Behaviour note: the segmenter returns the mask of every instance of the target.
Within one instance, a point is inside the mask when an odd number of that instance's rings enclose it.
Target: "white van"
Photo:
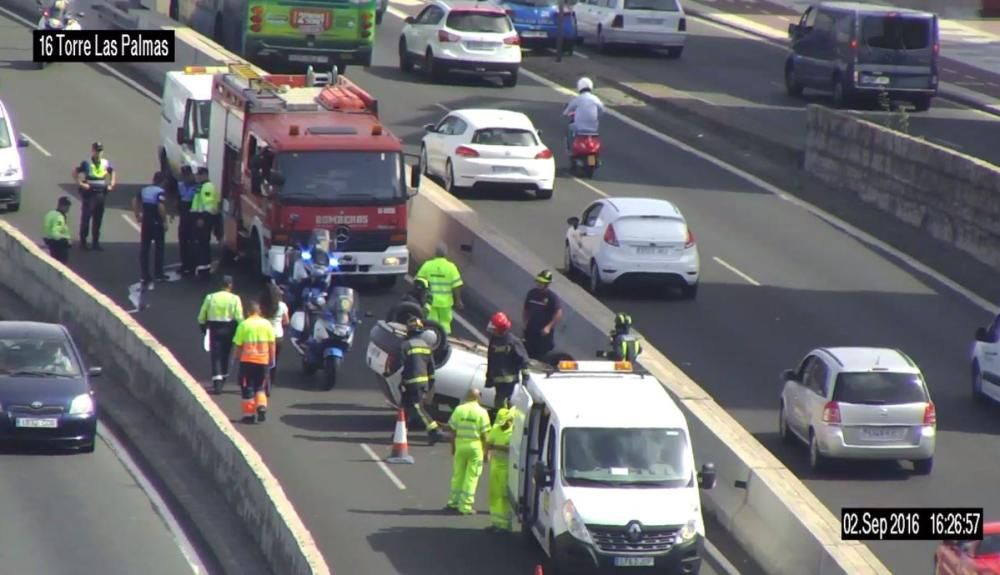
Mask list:
[[[21,201],[21,192],[25,177],[22,160],[20,154],[20,148],[28,147],[29,143],[25,135],[16,135],[12,121],[4,104],[0,100],[0,205],[4,206],[8,212],[15,212],[19,210]]]
[[[580,39],[594,43],[602,50],[611,45],[635,45],[654,48],[665,48],[669,58],[679,58],[683,53],[687,32],[686,16],[679,0],[580,0],[574,7]]]
[[[711,489],[715,483],[715,465],[707,463],[697,472],[686,419],[660,382],[650,375],[633,372],[630,362],[563,361],[549,374],[532,374],[526,385],[518,387],[511,401],[514,423],[510,447],[508,495],[524,536],[536,539],[558,572],[579,573],[610,567],[650,567],[667,573],[699,573],[705,532],[699,489]]]
[[[180,176],[181,165],[188,165],[195,169],[207,165],[208,133],[209,129],[213,80],[213,74],[229,71],[227,67],[188,66],[182,71],[172,71],[167,73],[161,100],[160,144],[159,155],[161,172],[169,173],[176,181]]]

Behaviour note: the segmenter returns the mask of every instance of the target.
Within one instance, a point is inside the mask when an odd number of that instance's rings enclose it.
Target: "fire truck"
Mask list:
[[[336,263],[334,274],[376,276],[382,285],[389,286],[408,271],[409,255],[407,244],[407,201],[416,194],[420,175],[418,165],[412,168],[408,187],[402,144],[379,120],[377,99],[334,69],[330,74],[316,73],[310,68],[305,75],[263,75],[247,64],[228,64],[228,71],[214,75],[208,150],[209,177],[223,193],[223,261],[244,260],[252,273],[267,277],[280,277],[289,265],[287,253],[305,245],[314,230],[327,230],[331,239],[331,261]]]

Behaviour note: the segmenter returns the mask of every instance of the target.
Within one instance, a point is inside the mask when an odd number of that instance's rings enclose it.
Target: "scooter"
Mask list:
[[[356,291],[348,287],[339,286],[332,289],[329,300],[323,294],[314,294],[306,304],[306,309],[295,312],[290,319],[292,345],[301,356],[303,372],[311,377],[322,368],[324,372],[321,388],[331,391],[336,385],[343,360],[352,347],[356,327],[362,323],[357,316]]]
[[[82,27],[78,19],[85,15],[82,11],[72,15],[68,12],[60,16],[55,15],[51,8],[46,8],[41,0],[35,0],[41,14],[40,18],[36,25],[36,30],[81,31]],[[35,63],[37,69],[43,69],[50,63],[43,61]]]
[[[589,179],[593,179],[595,170],[601,165],[600,159],[601,141],[599,134],[591,134],[576,132],[569,147],[570,163],[570,170],[573,175],[579,174]],[[572,124],[575,115],[570,114],[568,123]]]

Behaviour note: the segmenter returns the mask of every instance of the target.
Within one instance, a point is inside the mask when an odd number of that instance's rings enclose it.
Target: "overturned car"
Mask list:
[[[447,412],[454,408],[472,387],[481,390],[481,403],[488,408],[494,408],[494,389],[484,387],[487,364],[487,347],[476,342],[455,336],[447,336],[439,324],[429,320],[422,337],[432,349],[436,368],[435,382],[424,402],[439,414]],[[397,408],[401,406],[401,345],[407,338],[405,324],[381,320],[371,329],[366,358],[367,365],[379,378],[383,393],[390,404]],[[545,362],[531,360],[528,369],[542,373],[553,370],[552,366],[563,360],[572,360],[570,356],[555,351],[547,357]]]

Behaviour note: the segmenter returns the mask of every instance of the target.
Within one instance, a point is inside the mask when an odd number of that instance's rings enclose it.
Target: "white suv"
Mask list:
[[[516,86],[522,57],[519,37],[508,15],[501,7],[488,3],[454,3],[438,1],[427,6],[415,17],[407,17],[399,41],[399,67],[404,72],[410,72],[416,63],[431,82],[440,82],[447,74],[465,74],[479,77],[499,76],[506,87]]]
[[[901,351],[887,348],[840,347],[815,349],[808,354],[797,369],[784,371],[779,418],[779,435],[788,442],[799,440],[809,445],[810,465],[815,470],[821,469],[828,458],[850,459],[911,460],[917,474],[929,474],[932,468],[936,439],[936,410],[921,372],[917,365]]]
[[[997,316],[989,327],[977,329],[973,350],[971,372],[973,398],[978,401],[989,400],[1000,402],[1000,348],[1000,316]]]

